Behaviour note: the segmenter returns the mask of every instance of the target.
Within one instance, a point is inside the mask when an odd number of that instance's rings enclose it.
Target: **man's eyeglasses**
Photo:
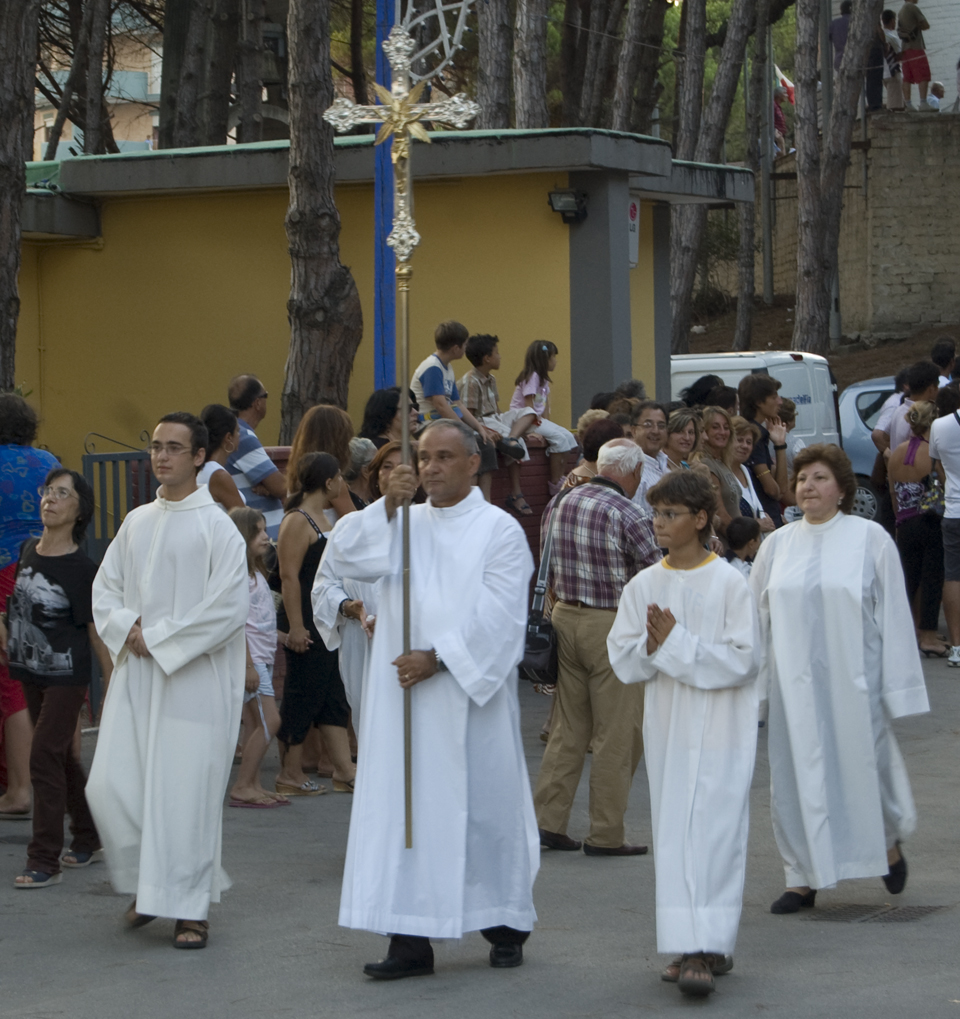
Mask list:
[[[163,453],[173,457],[192,452],[191,447],[176,442],[166,443],[153,442],[148,447],[151,457],[155,457]]]
[[[77,494],[75,490],[62,487],[41,486],[37,489],[41,499],[46,499],[50,501],[61,501],[69,498]]]
[[[666,422],[652,421],[644,421],[639,423],[639,425],[642,429],[650,431],[655,430],[666,430],[667,426]]]
[[[653,509],[652,515],[654,520],[660,519],[669,522],[673,522],[679,515],[693,515],[693,511],[687,510],[678,511],[670,509],[664,510]]]

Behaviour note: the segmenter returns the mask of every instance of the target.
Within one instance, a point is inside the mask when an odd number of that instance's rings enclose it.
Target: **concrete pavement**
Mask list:
[[[761,733],[753,791],[749,868],[735,969],[707,1002],[687,1000],[657,976],[664,959],[655,953],[653,856],[615,860],[544,851],[535,893],[539,921],[519,970],[495,971],[487,966],[487,947],[478,934],[436,945],[437,975],[394,983],[375,983],[361,976],[362,963],[382,957],[386,939],[337,927],[336,919],[351,797],[331,794],[274,811],[224,810],[224,864],[235,884],[211,914],[211,945],[198,953],[171,949],[172,921],[158,921],[135,933],[124,932],[119,921],[128,899],[113,895],[103,864],[65,873],[61,886],[30,893],[13,890],[12,880],[24,865],[29,823],[0,820],[0,1014],[6,1019],[116,1019],[202,1016],[206,1019],[319,1016],[430,1019],[633,1017],[703,1009],[716,1016],[843,1019],[960,1016],[960,870],[957,863],[960,838],[960,671],[933,660],[924,664],[933,711],[896,724],[921,817],[918,832],[905,848],[911,874],[904,894],[890,898],[880,879],[848,882],[818,895],[818,909],[843,903],[942,906],[947,908],[916,922],[814,922],[801,916],[775,917],[767,910],[782,890],[782,870],[770,826],[765,734]],[[535,776],[543,750],[537,735],[549,702],[521,686],[525,743],[531,775]],[[627,823],[629,840],[651,842],[646,776],[642,764],[635,779]],[[586,770],[569,826],[578,838],[586,831]],[[276,756],[269,755],[264,776],[276,774]],[[96,735],[90,734],[83,747],[89,763]]]

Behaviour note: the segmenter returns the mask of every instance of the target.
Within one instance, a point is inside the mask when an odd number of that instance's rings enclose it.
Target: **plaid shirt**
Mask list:
[[[498,396],[498,390],[496,380],[492,374],[484,375],[472,368],[461,380],[459,386],[462,406],[466,407],[473,415],[479,419],[489,416],[499,417]]]
[[[619,491],[602,484],[587,482],[554,498],[546,509],[541,532],[541,550],[555,518],[548,583],[560,601],[579,602],[597,609],[616,609],[625,585],[640,570],[659,561],[662,555],[654,539],[651,520],[646,520],[638,507]]]

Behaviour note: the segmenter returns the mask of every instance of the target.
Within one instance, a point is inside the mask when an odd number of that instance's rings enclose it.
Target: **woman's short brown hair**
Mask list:
[[[368,466],[369,478],[369,485],[374,501],[384,494],[379,487],[379,472],[387,458],[394,453],[402,453],[402,444],[398,441],[391,441],[380,447]],[[415,466],[416,457],[411,456],[411,464]]]
[[[790,480],[791,491],[796,494],[797,478],[801,470],[817,463],[823,464],[832,474],[843,495],[840,504],[840,510],[846,514],[851,514],[857,490],[857,481],[850,459],[840,447],[833,444],[816,444],[800,450],[794,458],[793,471]]]
[[[695,432],[694,449],[699,442],[702,425],[701,413],[697,410],[690,409],[685,407],[674,410],[669,416],[667,426],[668,435],[683,431],[691,422],[694,426]]]
[[[731,419],[731,424],[732,434],[736,436],[749,432],[753,437],[754,445],[761,440],[761,432],[759,426],[754,422],[740,416],[736,416]]]

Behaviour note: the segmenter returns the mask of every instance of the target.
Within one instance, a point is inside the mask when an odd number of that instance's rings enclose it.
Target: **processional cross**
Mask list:
[[[399,309],[398,324],[401,353],[401,379],[402,463],[410,464],[409,426],[409,292],[412,275],[411,256],[421,239],[416,229],[413,214],[410,156],[410,144],[412,137],[429,143],[431,139],[421,121],[447,125],[462,129],[479,113],[479,106],[462,93],[438,102],[418,103],[429,79],[424,78],[411,88],[411,64],[417,45],[412,36],[399,25],[393,28],[383,47],[393,73],[390,91],[379,84],[374,86],[383,105],[360,106],[345,98],[338,98],[322,116],[340,133],[362,124],[381,123],[375,145],[393,138],[392,156],[395,186],[394,223],[386,242],[397,256],[396,279]],[[404,767],[406,848],[412,848],[412,792],[411,689],[404,688]],[[410,550],[409,505],[407,500],[402,509],[403,580],[403,655],[410,654]],[[449,5],[465,10],[468,4]]]

